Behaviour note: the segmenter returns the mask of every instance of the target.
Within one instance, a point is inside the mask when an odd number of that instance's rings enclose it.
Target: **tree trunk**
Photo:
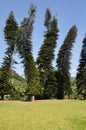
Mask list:
[[[30,98],[30,101],[35,101],[35,96],[33,94]]]
[[[83,97],[84,100],[86,100],[86,94],[84,94]]]
[[[4,100],[4,95],[1,95],[1,100]]]
[[[70,99],[70,94],[68,94],[68,99]]]

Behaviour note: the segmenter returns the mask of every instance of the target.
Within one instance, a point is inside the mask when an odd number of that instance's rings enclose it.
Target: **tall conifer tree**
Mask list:
[[[2,66],[1,69],[0,85],[0,91],[1,99],[3,99],[5,94],[10,94],[12,86],[11,81],[10,83],[11,73],[11,67],[13,58],[13,54],[15,47],[15,40],[16,32],[18,28],[17,22],[16,22],[12,11],[11,11],[8,18],[6,22],[6,25],[4,29],[5,39],[7,43],[8,47],[6,50],[4,59],[3,60]]]
[[[78,82],[76,82],[77,84],[77,93],[82,95],[84,97],[82,98],[86,100],[86,34],[85,37],[83,40],[83,44],[81,52],[80,60],[79,63],[80,61],[77,71],[76,81]]]
[[[74,44],[77,33],[77,29],[75,25],[69,30],[69,31],[64,41],[64,42],[59,51],[57,61],[56,60],[57,64],[57,68],[58,72],[57,76],[58,84],[58,91],[57,98],[62,99],[64,98],[64,91],[68,96],[69,99],[70,97],[71,90],[70,83],[70,71],[69,73],[70,67],[71,52],[71,51],[73,47],[73,42]]]
[[[39,73],[36,67],[36,65],[33,58],[32,51],[32,40],[31,42],[33,27],[35,15],[36,9],[37,8],[33,5],[31,5],[29,12],[29,16],[23,20],[19,29],[17,32],[17,37],[16,39],[18,44],[17,45],[17,50],[19,51],[20,57],[22,60],[22,64],[23,62],[25,76],[27,84],[26,93],[29,99],[30,95],[31,97],[36,95],[40,93],[41,90],[40,87],[41,89],[40,84],[40,80]]]
[[[45,20],[44,24],[46,28],[45,34],[44,37],[45,37],[44,39],[44,43],[42,45],[38,54],[37,63],[41,77],[41,82],[44,88],[44,95],[46,92],[46,87],[48,86],[46,86],[48,79],[49,75],[51,72],[53,67],[52,66],[52,62],[54,58],[54,52],[57,42],[56,42],[58,35],[58,30],[59,32],[57,25],[58,24],[57,21],[56,17],[53,17],[52,19],[51,13],[49,9],[47,9],[46,12],[45,16]]]

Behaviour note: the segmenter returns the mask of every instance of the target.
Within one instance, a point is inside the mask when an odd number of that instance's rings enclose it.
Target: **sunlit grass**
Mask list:
[[[30,103],[32,102],[21,102],[17,101],[9,102],[11,101],[5,102],[0,102],[0,130],[86,130],[86,101],[68,100],[58,101],[60,100],[54,100],[50,101],[37,101]]]

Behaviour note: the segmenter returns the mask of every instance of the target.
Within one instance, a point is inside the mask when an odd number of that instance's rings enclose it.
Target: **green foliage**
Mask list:
[[[8,99],[15,100],[26,100],[27,98],[25,94],[27,85],[25,79],[15,72],[16,71],[11,70],[11,75],[9,84],[7,85],[8,82],[5,81],[3,84],[3,89],[0,90],[0,96],[2,92],[6,95],[8,95],[9,93],[10,97],[9,95]],[[2,83],[1,78],[1,73],[2,75],[1,70],[0,68],[0,87]],[[4,81],[4,76],[2,76],[3,78]]]
[[[12,85],[10,81],[11,75],[11,70],[12,60],[13,60],[12,58],[14,50],[15,45],[14,42],[15,37],[17,28],[18,28],[17,24],[14,17],[13,12],[10,12],[9,18],[7,19],[5,28],[4,29],[5,39],[7,43],[8,47],[6,50],[5,54],[5,58],[4,56],[3,61],[1,69],[0,84],[0,91],[1,99],[3,99],[5,94],[9,94],[11,93]]]
[[[54,16],[52,20],[50,18],[49,20],[49,24],[51,20],[51,24],[48,26],[50,26],[49,29],[45,32],[45,36],[44,43],[42,45],[38,54],[37,63],[38,67],[41,71],[42,68],[43,70],[48,72],[48,71],[52,69],[52,61],[54,58],[54,50],[55,48],[57,43],[56,42],[58,34],[57,35],[58,31],[57,24],[57,20]],[[46,11],[46,18],[48,14],[47,13]]]
[[[58,87],[56,76],[56,71],[52,70],[47,77],[45,90],[44,91],[44,98],[50,98],[50,99],[58,97],[57,96],[57,85]]]
[[[50,10],[47,8],[45,16],[45,20],[44,24],[46,27],[48,31],[51,26],[51,18],[52,18]]]
[[[6,22],[6,25],[4,29],[5,39],[6,40],[8,45],[10,45],[10,46],[15,44],[15,42],[16,30],[18,29],[18,25],[16,21],[15,22],[15,18],[13,12],[11,11],[8,18]]]
[[[21,60],[22,58],[22,64],[23,62],[25,76],[27,84],[26,93],[28,96],[33,95],[39,94],[40,92],[40,79],[38,71],[36,67],[35,61],[34,61],[32,53],[32,40],[31,42],[33,27],[35,15],[36,9],[37,8],[33,5],[31,5],[29,12],[29,16],[23,20],[20,27],[17,32],[16,42],[18,43],[17,45],[17,49],[20,55]]]
[[[73,44],[75,41],[75,40],[77,33],[77,29],[75,25],[74,25],[69,31],[65,39],[63,44],[60,49],[58,55],[56,63],[57,62],[58,75],[60,75],[56,77],[59,77],[59,81],[57,78],[58,82],[58,91],[57,98],[62,99],[64,98],[64,93],[67,93],[69,99],[70,97],[71,90],[70,83],[70,72],[69,74],[70,66],[71,52],[73,45]]]
[[[77,75],[76,79],[77,83],[76,81],[77,85],[77,93],[83,96],[84,99],[86,99],[86,34],[85,37],[83,41],[83,44],[81,52],[80,61],[77,71]]]
[[[44,38],[44,42],[41,47],[38,54],[37,63],[39,70],[41,79],[41,83],[44,88],[44,95],[46,95],[46,89],[48,93],[49,85],[47,87],[47,83],[51,81],[50,80],[48,81],[50,73],[51,73],[53,67],[52,66],[52,62],[54,58],[54,52],[57,42],[56,42],[58,35],[59,29],[58,31],[57,23],[58,25],[56,17],[52,17],[51,14],[50,10],[48,8],[46,11],[44,24],[47,30],[45,32]],[[54,87],[53,85],[52,87]],[[53,93],[52,94],[53,96]]]
[[[64,97],[64,93],[63,82],[64,80],[62,74],[58,71],[57,70],[56,76],[58,85],[57,88],[57,98],[59,99],[63,99]]]
[[[72,92],[71,95],[71,99],[75,99],[82,100],[83,99],[82,95],[77,95],[77,90],[76,81],[76,77],[71,77],[70,79]]]
[[[11,81],[13,88],[9,99],[14,100],[26,100],[27,98],[25,94],[26,88],[27,87],[26,80],[21,76],[14,71],[12,69],[12,74]]]

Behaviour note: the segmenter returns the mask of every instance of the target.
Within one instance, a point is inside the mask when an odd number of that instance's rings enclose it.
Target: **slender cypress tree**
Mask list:
[[[46,91],[46,87],[48,86],[46,86],[50,72],[51,72],[53,67],[52,66],[52,62],[54,58],[54,50],[56,46],[57,43],[56,42],[58,35],[58,30],[59,32],[57,25],[57,21],[56,17],[53,17],[52,19],[51,13],[49,9],[47,9],[46,12],[45,16],[45,20],[44,24],[46,28],[45,34],[44,37],[45,37],[44,42],[42,45],[38,54],[37,63],[41,77],[41,81],[42,85],[44,88],[44,94]]]
[[[6,25],[4,29],[5,39],[7,43],[8,47],[6,50],[4,59],[3,60],[2,66],[1,69],[0,85],[0,91],[1,99],[4,99],[4,95],[6,94],[10,94],[12,86],[10,81],[11,73],[11,66],[13,58],[13,54],[15,46],[15,40],[16,32],[18,28],[17,22],[16,22],[12,11],[11,11],[8,18],[6,22]]]
[[[82,98],[86,100],[86,34],[85,37],[83,40],[83,44],[81,52],[80,60],[79,63],[80,61],[77,71],[76,81],[78,82],[76,82],[77,84],[77,94],[80,94],[84,97]]]
[[[74,25],[69,31],[64,41],[64,42],[59,51],[57,61],[56,60],[57,64],[57,67],[58,71],[57,75],[58,85],[58,89],[57,98],[62,99],[64,98],[64,94],[65,92],[68,96],[69,99],[70,97],[71,90],[70,83],[70,71],[69,73],[70,67],[71,52],[71,51],[73,47],[73,42],[74,44],[77,33],[77,29],[75,25]]]
[[[29,17],[25,18],[24,19],[22,23],[21,22],[21,26],[17,32],[17,36],[16,39],[18,44],[17,45],[17,50],[19,51],[20,57],[22,60],[22,64],[23,62],[25,76],[27,84],[26,93],[28,97],[28,98],[34,96],[35,98],[35,95],[39,94],[41,90],[40,87],[41,89],[40,84],[40,78],[39,73],[36,67],[36,65],[33,58],[32,53],[32,40],[31,42],[33,27],[35,15],[36,9],[37,8],[33,5],[31,5],[29,12]]]

